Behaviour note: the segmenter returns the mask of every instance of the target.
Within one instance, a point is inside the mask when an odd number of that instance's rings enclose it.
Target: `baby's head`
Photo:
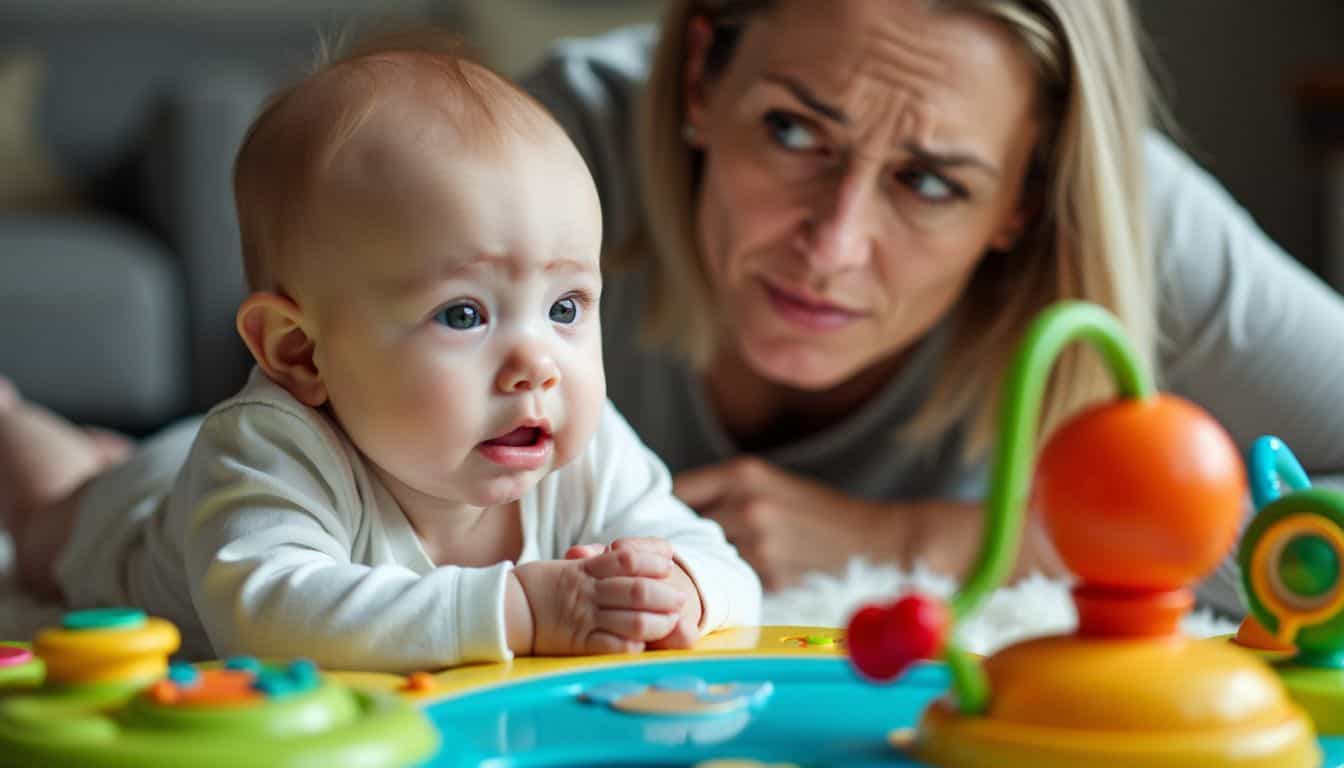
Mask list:
[[[263,372],[307,405],[326,408],[394,492],[484,506],[516,499],[543,476],[578,455],[595,430],[605,396],[598,311],[601,223],[597,193],[584,161],[545,110],[513,84],[451,51],[401,48],[364,52],[327,67],[278,97],[256,121],[237,158],[235,186],[246,271],[252,293],[238,310],[237,327]]]

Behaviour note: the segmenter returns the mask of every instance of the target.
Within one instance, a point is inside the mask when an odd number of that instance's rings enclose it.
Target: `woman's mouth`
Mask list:
[[[547,461],[553,442],[549,429],[543,425],[537,426],[520,426],[507,433],[481,443],[477,449],[488,461],[509,469],[529,471],[539,468]]]
[[[864,314],[822,300],[818,300],[787,289],[781,288],[762,279],[761,284],[772,307],[779,316],[794,325],[809,331],[818,332],[829,332],[841,329],[863,318]]]

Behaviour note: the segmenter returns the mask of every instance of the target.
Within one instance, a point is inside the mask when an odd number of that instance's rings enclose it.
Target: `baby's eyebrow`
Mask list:
[[[441,268],[428,275],[418,275],[415,279],[407,281],[407,290],[423,289],[427,283],[458,278],[490,271],[498,271],[506,273],[510,279],[520,279],[526,271],[537,267],[533,263],[507,255],[482,255],[460,261],[445,269]],[[542,272],[598,273],[599,269],[596,264],[578,258],[560,257],[543,262],[539,265]]]
[[[483,268],[495,268],[508,272],[512,278],[517,279],[534,265],[528,261],[511,256],[503,256],[481,255],[460,264],[445,272],[446,275],[477,271]],[[577,258],[561,257],[545,261],[540,265],[543,272],[565,271],[572,272],[583,272],[596,271],[596,265]]]
[[[592,263],[577,259],[565,258],[550,260],[544,264],[543,270],[548,272],[557,271],[590,272],[597,271],[596,266]]]

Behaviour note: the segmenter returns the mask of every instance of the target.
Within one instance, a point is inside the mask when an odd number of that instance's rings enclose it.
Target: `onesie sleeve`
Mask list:
[[[762,591],[758,577],[732,546],[716,523],[700,517],[673,495],[671,477],[664,464],[645,446],[611,403],[606,404],[599,429],[585,459],[592,482],[592,508],[586,522],[589,529],[579,534],[572,543],[608,543],[623,537],[658,537],[667,540],[674,548],[677,561],[697,585],[703,606],[700,628],[706,632],[729,626],[751,626],[759,623]]]
[[[204,424],[175,494],[178,513],[185,516],[185,558],[192,599],[217,656],[241,653],[272,657],[304,656],[325,667],[401,672],[510,658],[504,630],[504,589],[511,562],[481,568],[439,567],[420,573],[389,558],[386,564],[365,565],[351,559],[363,516],[378,512],[358,495],[344,446],[312,420],[275,406],[256,404],[215,411]]]

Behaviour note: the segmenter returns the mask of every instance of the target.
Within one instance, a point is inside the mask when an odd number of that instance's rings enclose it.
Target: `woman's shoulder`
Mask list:
[[[657,39],[657,27],[652,24],[640,24],[618,28],[597,36],[561,38],[550,45],[544,53],[538,66],[522,80],[523,87],[531,91],[545,91],[549,87],[564,85],[574,88],[588,85],[591,78],[600,78],[609,85],[642,83],[647,77],[651,61],[652,51]]]
[[[596,37],[562,39],[552,44],[532,71],[520,79],[521,86],[545,106],[568,133],[598,175],[601,169],[595,165],[605,151],[615,146],[623,146],[631,131],[639,94],[648,78],[657,29],[649,24],[621,28]]]
[[[586,162],[594,178],[600,198],[604,224],[603,241],[606,248],[617,248],[626,243],[637,229],[642,215],[636,158],[635,129],[638,101],[648,77],[657,32],[651,24],[621,28],[596,37],[565,39],[552,45],[534,70],[520,80],[524,89],[545,106],[561,125]]]
[[[1201,260],[1222,239],[1245,230],[1250,222],[1248,214],[1232,197],[1217,179],[1167,136],[1151,130],[1144,142],[1145,169],[1148,177],[1148,207],[1152,238],[1160,270],[1166,272],[1192,260]]]

